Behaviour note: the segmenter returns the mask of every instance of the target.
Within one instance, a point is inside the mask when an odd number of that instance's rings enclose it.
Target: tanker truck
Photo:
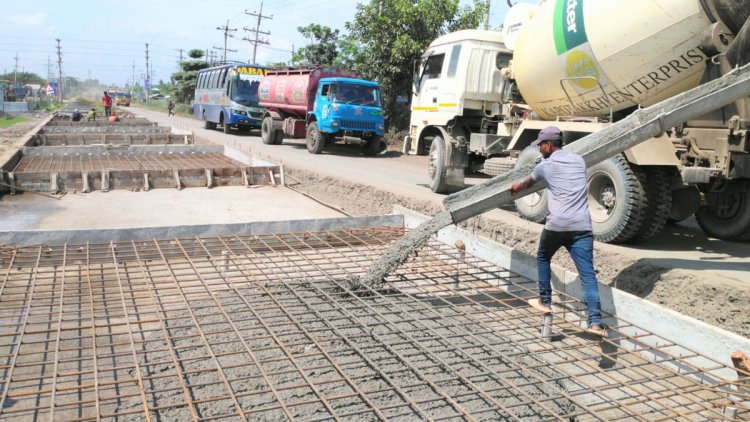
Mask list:
[[[536,5],[518,4],[510,9],[502,32],[467,30],[448,34],[434,40],[415,66],[410,129],[404,141],[404,154],[428,155],[428,174],[432,191],[440,193],[463,189],[465,173],[479,171],[495,177],[539,158],[538,148],[529,146],[542,128],[554,123],[563,131],[566,145],[622,119],[638,108],[648,106],[721,76],[733,68],[746,62],[750,53],[750,0],[549,0]],[[589,202],[596,239],[614,243],[646,241],[660,231],[668,221],[678,221],[693,215],[704,232],[719,239],[750,241],[750,99],[744,98],[704,117],[664,129],[664,133],[589,168]],[[548,216],[545,191],[515,201],[520,216],[539,223]]]
[[[259,86],[260,105],[266,107],[261,126],[261,139],[264,144],[281,144],[285,136],[292,138],[305,138],[308,151],[313,154],[320,154],[326,146],[336,141],[361,145],[363,154],[369,156],[376,155],[384,149],[385,144],[383,140],[384,120],[381,107],[379,85],[375,82],[359,79],[353,71],[344,69],[320,67],[297,69],[287,69],[268,71]]]

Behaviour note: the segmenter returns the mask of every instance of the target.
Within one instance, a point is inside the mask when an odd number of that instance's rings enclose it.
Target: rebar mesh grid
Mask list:
[[[630,325],[622,321],[606,341],[583,334],[574,317],[554,321],[555,342],[539,339],[540,316],[531,312],[523,300],[535,291],[535,283],[434,240],[388,277],[387,289],[375,290],[351,282],[350,275],[363,274],[372,260],[405,232],[402,228],[370,228],[322,232],[12,248],[0,249],[0,386],[0,420],[103,420],[386,420],[730,420],[749,416],[747,389],[717,375],[723,364],[694,365],[697,354],[664,339],[655,347],[646,347],[639,339],[656,337],[644,329],[626,336],[619,331]],[[580,303],[562,295],[562,305],[574,308]]]
[[[78,154],[61,155],[49,154],[44,155],[40,154],[24,155],[12,172],[19,173],[88,171],[92,172],[107,170],[157,170],[190,169],[223,168],[227,167],[236,168],[242,167],[242,164],[227,157],[221,153],[177,153],[155,154],[119,153],[101,154],[90,154],[82,153]]]

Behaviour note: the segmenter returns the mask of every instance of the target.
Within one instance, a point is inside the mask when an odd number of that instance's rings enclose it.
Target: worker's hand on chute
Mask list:
[[[524,181],[521,181],[516,183],[511,186],[510,191],[511,195],[515,195],[522,190],[525,186]]]

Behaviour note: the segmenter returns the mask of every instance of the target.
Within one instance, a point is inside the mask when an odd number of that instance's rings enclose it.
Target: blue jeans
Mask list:
[[[564,246],[568,251],[575,264],[583,286],[584,300],[588,308],[588,322],[589,326],[601,323],[601,308],[596,277],[593,266],[593,235],[591,231],[579,231],[561,232],[544,229],[541,234],[537,256],[540,301],[548,307],[551,303],[551,259],[560,247]]]

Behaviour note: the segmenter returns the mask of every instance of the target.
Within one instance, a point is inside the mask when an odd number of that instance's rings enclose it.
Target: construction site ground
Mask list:
[[[489,259],[463,254],[453,246],[434,239],[389,277],[386,289],[351,284],[351,276],[360,274],[406,231],[387,216],[396,204],[430,215],[442,209],[440,196],[428,191],[424,157],[404,157],[394,150],[375,158],[362,157],[354,146],[335,146],[318,157],[308,154],[301,140],[266,147],[255,135],[203,130],[197,120],[131,107],[133,111],[161,125],[193,130],[197,144],[223,144],[285,164],[287,189],[273,186],[134,190],[64,194],[60,200],[27,194],[0,198],[1,230],[68,230],[212,224],[218,226],[244,222],[374,215],[351,220],[351,227],[279,233],[147,238],[136,241],[76,242],[0,248],[0,268],[7,269],[0,290],[0,355],[3,359],[0,413],[3,420],[288,420],[745,420],[750,417],[749,393],[733,385],[732,368],[648,331],[650,327],[619,320],[606,340],[586,334],[579,300],[560,292],[551,342],[539,337],[540,315],[530,311],[524,301],[535,294],[535,282],[512,272]],[[707,239],[688,224],[681,224],[640,249],[598,244],[595,258],[601,281],[746,337],[750,335],[747,313],[750,287],[748,246]],[[509,210],[497,210],[461,224],[467,230],[533,255],[540,226],[520,220]],[[10,152],[21,126],[0,141]],[[565,253],[556,262],[573,269]]]
[[[709,238],[702,232],[693,217],[685,221],[667,226],[661,234],[643,245],[614,245],[597,243],[595,249],[595,265],[600,281],[700,320],[750,338],[750,318],[746,315],[750,305],[750,243],[728,242]],[[389,213],[395,203],[431,216],[442,209],[442,195],[432,193],[427,184],[427,156],[402,156],[397,145],[383,155],[373,158],[363,157],[355,146],[336,145],[319,156],[311,156],[306,150],[303,139],[291,140],[285,139],[283,145],[263,145],[256,132],[224,134],[219,131],[202,129],[202,122],[189,117],[176,116],[168,118],[163,112],[134,107],[138,114],[161,124],[171,124],[195,132],[197,142],[221,144],[225,142],[275,160],[284,162],[291,177],[288,181],[295,189],[306,192],[353,215],[373,215]],[[521,219],[511,207],[490,212],[465,222],[459,226],[534,256],[542,226]],[[564,251],[555,257],[555,263],[574,271],[573,263]],[[467,178],[467,184],[479,183],[487,178],[477,176]]]

